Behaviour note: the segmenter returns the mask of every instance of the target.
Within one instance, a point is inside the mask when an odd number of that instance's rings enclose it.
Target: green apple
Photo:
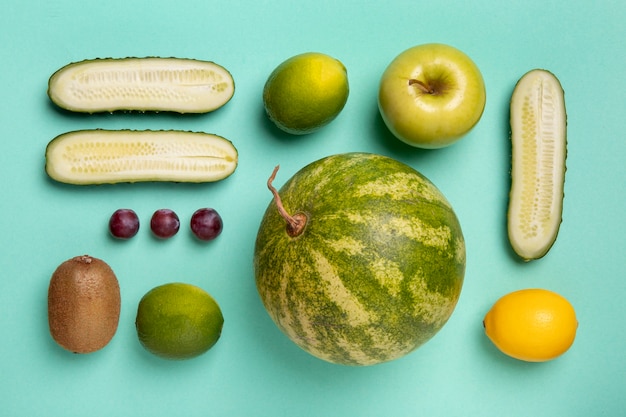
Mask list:
[[[482,116],[486,100],[486,92],[483,78],[479,69],[465,53],[449,45],[432,43],[412,47],[399,54],[389,65],[383,73],[379,88],[378,104],[381,115],[385,123],[394,136],[412,146],[431,149],[449,146],[457,141],[473,128]]]

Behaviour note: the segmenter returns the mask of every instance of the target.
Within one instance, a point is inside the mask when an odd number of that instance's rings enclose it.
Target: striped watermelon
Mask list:
[[[409,166],[387,157],[364,153],[349,153],[330,156],[309,164],[293,176],[277,193],[264,214],[256,240],[254,264],[257,289],[264,305],[274,322],[290,339],[307,352],[329,362],[347,365],[371,365],[388,361],[404,356],[432,338],[448,320],[456,305],[461,291],[465,268],[465,243],[459,222],[448,201],[430,181]],[[300,219],[301,231],[288,227],[279,206],[293,219]]]

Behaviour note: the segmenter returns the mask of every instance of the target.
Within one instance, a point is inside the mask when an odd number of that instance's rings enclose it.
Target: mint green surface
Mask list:
[[[1,52],[0,94],[2,191],[0,225],[2,236],[0,292],[0,414],[4,416],[149,416],[292,417],[371,416],[622,416],[626,410],[626,294],[624,196],[626,189],[626,76],[626,4],[622,1],[446,1],[432,2],[282,1],[40,1],[15,1],[0,14]],[[324,363],[300,350],[275,328],[256,295],[252,266],[254,239],[262,215],[271,197],[264,183],[276,164],[282,165],[275,183],[280,185],[305,164],[331,153],[366,150],[394,157],[420,170],[443,191],[455,208],[465,234],[468,258],[465,285],[457,308],[446,327],[426,345],[403,359],[374,367],[352,368]],[[505,218],[509,180],[508,101],[514,84],[523,73],[538,66],[554,72],[563,84],[570,123],[563,223],[556,244],[545,258],[525,265],[513,256],[506,237]],[[81,128],[181,129],[214,132],[231,139],[240,151],[240,166],[232,177],[215,184],[144,184],[86,187],[60,185],[49,180],[43,171],[45,145],[58,134]],[[46,97],[47,78],[62,65],[90,57],[171,56],[212,60],[231,70],[236,82],[235,98],[223,108],[208,115],[135,114],[74,115],[56,109]],[[424,152],[404,145],[389,135],[376,110],[377,81],[388,63],[401,51],[416,44],[435,41],[451,44],[471,55],[484,74],[488,99],[483,119],[465,139],[449,148]],[[48,333],[46,295],[50,275],[61,261],[86,253],[106,260],[117,274],[123,297],[118,333],[104,350],[85,356],[70,354],[56,345]],[[325,52],[341,60],[348,69],[351,91],[344,111],[328,127],[308,137],[291,137],[277,131],[264,115],[261,94],[266,77],[282,60],[305,51]],[[506,292],[538,286],[562,293],[575,306],[581,326],[572,349],[555,361],[536,365],[517,361],[502,355],[484,335],[481,322],[491,305]],[[138,301],[150,288],[171,281],[187,281],[213,294],[226,317],[222,338],[210,352],[189,361],[171,362],[152,356],[139,345],[133,325]],[[215,242],[203,243],[193,240],[187,225],[193,211],[209,205],[223,214],[224,232]],[[122,243],[107,236],[108,216],[119,207],[134,208],[143,226],[134,239]],[[169,241],[156,241],[148,230],[152,211],[165,207],[177,210],[183,224],[180,233]]]

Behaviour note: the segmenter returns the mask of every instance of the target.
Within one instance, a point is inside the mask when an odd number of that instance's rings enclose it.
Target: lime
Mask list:
[[[499,350],[514,358],[530,362],[541,362],[553,359],[563,354],[570,348],[574,341],[578,325],[574,308],[567,299],[554,292],[542,289],[524,289],[507,294],[498,300],[486,315],[483,322],[486,334]]]
[[[136,328],[139,339],[144,348],[156,355],[168,359],[186,359],[195,357],[209,350],[218,340],[221,334],[224,320],[220,308],[214,299],[202,289],[194,285],[182,283],[170,283],[156,287],[145,294],[139,303],[136,320]]]
[[[336,118],[346,104],[349,92],[349,88],[346,69],[340,61],[330,56],[320,53],[310,52],[294,56],[281,63],[270,75],[264,87],[263,94],[264,106],[268,116],[281,130],[293,134],[307,134],[315,131],[329,123]]]

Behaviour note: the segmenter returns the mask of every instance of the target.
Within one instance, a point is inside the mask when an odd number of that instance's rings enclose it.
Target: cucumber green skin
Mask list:
[[[284,208],[290,213],[303,212],[309,217],[304,232],[295,238],[286,234],[286,222],[279,214],[274,199],[269,205],[261,222],[256,241],[254,263],[257,290],[264,305],[276,325],[295,343],[310,354],[332,363],[360,366],[386,362],[406,355],[433,337],[449,319],[460,296],[465,270],[465,244],[459,221],[446,199],[432,183],[412,168],[393,159],[373,154],[351,153],[327,157],[308,165],[293,176],[279,191]],[[416,234],[392,225],[407,224]]]
[[[48,81],[47,95],[52,102],[60,108],[71,112],[88,114],[108,112],[113,113],[119,112],[124,113],[141,112],[139,113],[152,112],[193,113],[207,113],[216,110],[224,105],[234,97],[235,83],[231,73],[224,67],[212,61],[204,61],[196,59],[186,58],[147,56],[148,57],[102,58],[87,59],[80,61],[72,62],[56,70],[50,77]],[[194,111],[182,111],[176,108],[169,108],[164,104],[158,106],[127,107],[123,106],[109,107],[93,110],[84,109],[79,107],[69,107],[58,98],[55,92],[55,79],[60,76],[63,72],[81,65],[102,62],[115,62],[134,61],[149,60],[147,59],[168,60],[186,62],[208,63],[220,68],[230,76],[233,86],[233,90],[230,96],[221,106],[214,108],[201,109]]]
[[[567,112],[563,103],[564,127],[563,135],[560,139],[560,146],[557,147],[562,156],[560,160],[555,160],[555,163],[562,166],[560,172],[562,176],[562,182],[555,185],[559,190],[555,198],[560,199],[558,213],[558,221],[553,231],[551,238],[540,247],[536,248],[532,253],[525,249],[517,247],[512,236],[511,215],[513,204],[520,204],[520,201],[514,201],[513,190],[515,181],[524,182],[521,178],[516,179],[513,175],[515,163],[523,163],[520,161],[516,161],[516,155],[515,148],[518,147],[522,148],[522,138],[517,138],[514,134],[514,129],[515,119],[520,118],[515,114],[514,105],[515,95],[519,88],[525,78],[537,72],[543,72],[547,73],[554,78],[559,85],[561,99],[564,103],[565,98],[563,89],[556,75],[550,71],[542,68],[538,68],[529,71],[522,76],[517,82],[514,88],[512,96],[509,102],[510,112],[509,118],[511,127],[509,139],[512,147],[511,157],[510,184],[509,198],[507,212],[508,232],[508,236],[511,247],[516,254],[522,261],[527,262],[538,260],[546,256],[556,242],[562,221],[565,180],[565,176],[567,168],[566,163],[568,150],[567,145]]]
[[[46,147],[45,154],[45,171],[49,178],[57,182],[82,186],[125,183],[158,182],[187,183],[196,183],[213,182],[226,179],[232,175],[238,166],[238,151],[230,140],[218,135],[200,132],[176,130],[132,130],[128,129],[118,130],[92,129],[84,129],[64,133],[59,135],[50,141]],[[170,174],[164,173],[150,176],[129,174],[112,177],[105,180],[96,180],[92,178],[82,178],[78,175],[69,176],[66,174],[59,174],[55,165],[54,158],[50,157],[56,146],[70,136],[83,134],[88,135],[96,133],[120,139],[124,136],[127,140],[132,141],[133,136],[141,137],[143,135],[155,135],[171,133],[178,135],[187,135],[201,137],[208,136],[215,137],[231,145],[235,155],[234,164],[231,170],[224,175],[210,179],[203,176],[199,177],[184,174],[180,175]]]

